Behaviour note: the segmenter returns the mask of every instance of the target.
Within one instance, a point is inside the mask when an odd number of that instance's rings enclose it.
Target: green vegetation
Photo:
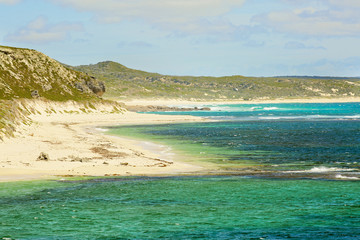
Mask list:
[[[354,78],[334,78],[304,77],[246,77],[242,76],[210,77],[172,76],[146,72],[128,68],[118,63],[108,61],[92,65],[87,65],[72,67],[79,71],[84,72],[97,78],[105,83],[107,87],[106,98],[114,99],[145,98],[172,98],[188,100],[246,100],[257,99],[298,98],[343,97],[360,96],[360,79]]]
[[[58,62],[35,50],[23,49],[0,46],[0,99],[6,99],[8,100],[22,98],[35,98],[40,97],[51,100],[59,101],[76,100],[84,100],[97,99],[92,88],[96,87],[100,89],[99,82],[95,79],[83,73],[66,68]]]
[[[4,136],[7,137],[13,137],[16,126],[17,125],[21,123],[24,124],[29,124],[29,119],[26,117],[32,112],[23,106],[20,106],[21,103],[13,102],[15,101],[4,100],[0,100],[0,139],[1,141]]]

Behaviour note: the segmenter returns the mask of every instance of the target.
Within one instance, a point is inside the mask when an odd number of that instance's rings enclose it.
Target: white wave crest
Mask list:
[[[337,174],[335,177],[339,179],[354,180],[360,180],[360,178],[356,177],[344,176],[340,174]]]
[[[257,110],[261,110],[263,108],[259,106],[254,106],[256,107],[252,107],[249,109],[253,111]]]
[[[99,132],[105,132],[109,131],[109,129],[98,127],[97,127],[93,129]]]
[[[299,116],[269,116],[259,117],[259,119],[266,120],[298,120],[296,119],[318,120],[325,119],[329,120],[333,119],[336,120],[347,119],[345,120],[354,119],[360,119],[360,115],[348,116],[327,115],[301,115]]]
[[[315,167],[309,170],[305,170],[308,172],[320,173],[325,172],[331,172],[348,171],[353,171],[356,169],[346,169],[333,167],[329,168],[327,167],[321,166],[319,167]]]
[[[264,107],[264,110],[276,110],[280,108],[274,107]]]
[[[287,172],[298,173],[319,173],[336,172],[350,172],[356,170],[356,169],[345,168],[327,167],[322,166],[318,167],[314,167],[308,170],[294,171],[289,171]]]

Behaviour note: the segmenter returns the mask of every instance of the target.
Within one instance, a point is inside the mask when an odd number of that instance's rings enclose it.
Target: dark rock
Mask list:
[[[97,95],[98,96],[102,96],[104,93],[106,89],[105,90],[105,86],[104,82],[100,81],[97,81],[96,78],[90,76],[90,80],[84,80],[81,82],[75,82],[73,86],[78,90],[81,92],[88,93],[86,92],[91,92]]]
[[[78,82],[77,83],[76,81],[75,86],[80,92],[84,92],[84,89],[82,84]]]
[[[102,91],[103,92],[107,91],[106,90],[104,82],[100,81],[98,83],[99,86]]]
[[[34,90],[31,92],[31,96],[34,98],[39,98],[40,96],[38,90]]]
[[[102,96],[104,94],[105,90],[105,86],[103,82],[86,81],[86,83],[85,81],[87,87],[94,93],[99,96]]]
[[[43,152],[42,151],[37,159],[37,161],[49,161],[50,160],[49,155]]]
[[[77,157],[71,156],[74,158],[70,161],[73,162],[83,162],[83,159],[79,157]]]
[[[10,51],[4,50],[0,50],[0,53],[2,53],[6,55],[10,55],[12,53]]]

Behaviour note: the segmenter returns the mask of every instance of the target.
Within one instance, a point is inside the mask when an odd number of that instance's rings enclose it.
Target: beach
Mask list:
[[[118,176],[141,175],[176,174],[200,171],[201,167],[174,160],[174,156],[170,154],[168,147],[135,140],[107,135],[102,127],[106,126],[159,123],[171,123],[199,121],[204,121],[200,118],[189,116],[162,116],[151,114],[141,114],[125,111],[121,113],[84,113],[80,112],[72,113],[65,113],[61,110],[64,106],[50,106],[58,113],[49,113],[38,101],[36,109],[44,112],[30,115],[32,124],[19,126],[13,138],[8,138],[0,144],[1,153],[0,168],[0,181],[11,181],[53,178],[55,176]]]

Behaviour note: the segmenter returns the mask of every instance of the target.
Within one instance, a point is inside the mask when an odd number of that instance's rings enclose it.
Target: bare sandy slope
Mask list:
[[[47,178],[57,175],[89,175],[93,176],[132,175],[145,175],[176,174],[200,171],[202,167],[176,161],[168,147],[139,141],[105,135],[98,127],[126,124],[164,123],[175,122],[202,121],[200,118],[188,116],[164,116],[126,112],[124,113],[106,113],[50,114],[32,115],[33,124],[29,126],[22,126],[18,131],[15,138],[7,139],[0,143],[0,181],[9,181]]]

